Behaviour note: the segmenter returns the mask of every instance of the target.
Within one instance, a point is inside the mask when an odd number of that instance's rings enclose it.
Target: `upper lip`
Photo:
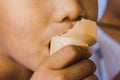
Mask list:
[[[73,21],[72,23],[71,21],[72,27],[68,29],[61,33],[61,34],[65,34],[67,31],[73,28],[77,21]]]

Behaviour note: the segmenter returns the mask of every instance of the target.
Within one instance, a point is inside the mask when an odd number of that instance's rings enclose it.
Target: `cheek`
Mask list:
[[[81,2],[83,5],[83,7],[86,13],[86,18],[96,21],[97,20],[98,12],[98,7],[97,0],[81,0]]]
[[[48,48],[49,40],[50,40],[48,36],[50,36],[48,31],[47,30],[48,27],[47,26],[49,22],[49,20],[51,16],[50,7],[49,10],[39,6],[38,7],[39,3],[36,4],[38,4],[37,6],[28,4],[24,4],[25,2],[22,3],[21,1],[32,1],[36,1],[36,0],[14,0],[6,3],[8,3],[9,4],[5,4],[4,8],[2,10],[5,12],[0,13],[0,17],[1,17],[1,13],[2,15],[2,19],[0,18],[0,44],[0,48],[2,45],[2,47],[7,54],[16,60],[22,63],[25,62],[26,62],[25,66],[27,64],[32,63],[31,65],[38,62],[38,64],[41,58],[40,57],[41,55],[43,59],[49,52]],[[38,1],[43,1],[44,3],[44,0],[37,0]],[[15,3],[14,1],[16,1],[16,3],[17,4],[13,4]],[[17,2],[18,1],[20,1],[21,2]],[[5,1],[7,0],[3,0]]]
[[[6,20],[4,21],[3,21],[1,25],[2,25],[0,30],[1,42],[2,46],[6,49],[7,53],[11,53],[9,54],[13,55],[18,53],[19,54],[23,53],[24,55],[27,54],[37,53],[43,51],[46,46],[47,48],[47,44],[48,42],[45,35],[46,25],[44,25],[48,22],[43,19],[40,22],[39,17],[39,15],[35,15],[37,16],[38,16],[36,19],[34,16],[34,15],[27,15],[26,19],[19,16],[16,14],[14,17],[10,18],[13,15],[8,15],[7,18],[3,18]],[[41,22],[43,23],[40,23]]]
[[[23,64],[28,66],[30,64],[32,65],[37,63],[38,64],[40,60],[45,57],[47,57],[45,56],[49,54],[49,52],[47,42],[46,40],[45,42],[45,39],[44,40],[44,41],[39,38],[43,38],[42,39],[46,37],[44,37],[40,35],[36,34],[38,33],[38,29],[36,30],[30,30],[35,28],[28,28],[30,29],[25,28],[25,29],[13,27],[10,26],[5,28],[7,28],[6,30],[3,26],[2,33],[0,35],[1,36],[0,39],[0,47],[2,46],[3,49],[6,54],[19,62]],[[41,54],[42,56],[42,57],[41,59]],[[44,36],[44,33],[43,34]],[[31,61],[32,60],[34,61]]]
[[[35,47],[36,47],[40,46],[37,44],[40,44],[40,42],[39,38],[36,37],[40,37],[34,32],[34,33],[28,30],[26,31],[27,30],[20,28],[12,27],[8,26],[11,27],[6,29],[4,27],[4,32],[2,28],[2,32],[3,31],[1,35],[1,42],[2,46],[3,46],[10,52],[14,52],[21,51],[19,52],[28,51],[34,51]]]
[[[44,33],[46,28],[47,22],[48,24],[49,17],[45,15],[45,13],[46,11],[39,12],[38,8],[37,7],[30,4],[28,4],[24,2],[23,4],[22,0],[19,4],[14,5],[13,2],[10,2],[10,4],[6,4],[4,9],[4,13],[6,14],[3,14],[4,18],[3,17],[4,21],[2,22],[3,26],[2,24],[2,30],[1,30],[3,37],[4,40],[6,40],[6,43],[9,43],[11,47],[12,45],[13,47],[15,46],[20,47],[22,46],[26,48],[26,47],[30,48],[28,47],[35,46],[39,46],[40,42],[41,43],[45,44],[41,41],[45,40],[44,38]]]

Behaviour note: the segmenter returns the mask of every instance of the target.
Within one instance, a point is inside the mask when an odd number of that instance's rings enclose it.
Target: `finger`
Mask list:
[[[81,48],[78,46],[68,46],[66,47],[52,55],[52,56],[49,57],[45,63],[47,67],[55,69],[61,69],[77,61],[81,59],[87,58],[91,56],[91,54],[89,53],[87,48]]]
[[[89,60],[85,60],[81,61],[63,70],[62,74],[65,74],[67,79],[65,80],[79,80],[83,79],[88,76],[94,73],[94,72],[96,68],[95,64],[91,61]]]
[[[85,54],[83,53],[84,56],[83,59],[87,59],[90,58],[93,53],[92,49],[90,48],[80,48],[84,51],[82,52],[87,52]]]
[[[82,80],[98,80],[97,76],[94,74],[93,74],[88,77]]]
[[[92,55],[93,54],[93,50],[90,48],[88,48],[88,53],[89,53],[88,58],[91,57],[89,55]]]

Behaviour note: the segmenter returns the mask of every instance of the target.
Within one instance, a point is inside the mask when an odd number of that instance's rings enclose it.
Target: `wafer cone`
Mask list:
[[[98,30],[97,27],[96,22],[89,20],[83,19],[80,21],[76,22],[76,23],[73,27],[73,28],[69,30],[64,34],[62,34],[52,37],[51,42],[50,51],[50,55],[51,55],[64,47],[70,45],[76,45],[82,47],[86,47],[86,48],[95,44],[96,43],[96,39],[97,31]]]

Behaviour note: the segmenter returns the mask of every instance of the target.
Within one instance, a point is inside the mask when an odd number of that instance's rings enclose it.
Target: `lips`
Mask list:
[[[77,22],[78,21],[71,21],[73,22],[68,21],[66,22],[60,23],[60,26],[64,27],[63,31],[59,32],[59,34],[54,35],[52,34],[50,39],[48,43],[48,49],[50,52],[51,45],[51,41],[52,37],[56,36],[60,36],[65,34],[71,29],[72,29]],[[57,25],[56,27],[58,27]],[[58,24],[59,26],[59,23]]]

